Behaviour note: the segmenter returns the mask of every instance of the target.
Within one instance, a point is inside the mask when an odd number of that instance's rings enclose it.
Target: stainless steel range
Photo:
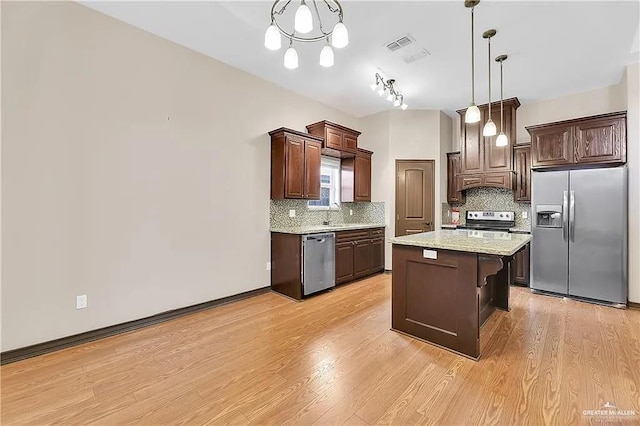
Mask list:
[[[458,229],[484,230],[489,231],[497,231],[508,232],[510,228],[515,227],[515,213],[508,211],[467,211],[466,216],[466,224],[458,227]]]

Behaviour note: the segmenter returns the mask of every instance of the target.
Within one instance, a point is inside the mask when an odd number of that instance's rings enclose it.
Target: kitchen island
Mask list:
[[[480,358],[480,328],[496,308],[509,311],[509,287],[513,279],[512,263],[514,255],[531,240],[531,235],[471,230],[440,230],[436,231],[391,238],[393,246],[392,255],[393,276],[392,283],[392,329],[432,343],[476,360]]]

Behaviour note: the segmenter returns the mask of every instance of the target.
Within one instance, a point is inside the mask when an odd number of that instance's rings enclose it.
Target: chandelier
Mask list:
[[[310,0],[311,9],[305,0],[301,0],[294,17],[294,28],[286,31],[277,19],[282,18],[292,0],[275,0],[271,9],[271,23],[265,32],[265,47],[271,50],[279,50],[282,45],[282,36],[289,41],[289,46],[284,55],[284,66],[289,69],[298,69],[298,54],[294,47],[293,42],[326,42],[320,53],[319,64],[324,67],[330,67],[334,65],[334,53],[332,47],[339,48],[347,47],[349,41],[347,29],[343,22],[343,8],[337,0],[324,0],[320,1]],[[328,9],[330,15],[333,19],[329,24],[334,26],[328,32],[323,25],[319,7]],[[317,30],[314,32],[314,20],[317,20]]]
[[[370,88],[377,93],[381,98],[388,90],[388,94],[385,100],[392,102],[395,107],[399,107],[403,110],[407,110],[408,106],[404,101],[403,94],[397,91],[394,86],[396,80],[392,79],[389,79],[385,82],[384,78],[378,73],[375,74],[375,82],[371,84]]]

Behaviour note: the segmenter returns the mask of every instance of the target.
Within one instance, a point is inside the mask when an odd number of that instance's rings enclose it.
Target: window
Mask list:
[[[310,209],[327,210],[335,203],[340,204],[340,160],[330,157],[323,157],[321,159],[321,172],[320,181],[321,185],[320,200],[313,200],[307,202]]]

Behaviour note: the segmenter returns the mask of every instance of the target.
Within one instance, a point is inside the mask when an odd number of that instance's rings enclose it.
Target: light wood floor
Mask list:
[[[512,312],[496,312],[482,330],[482,360],[475,362],[389,330],[391,276],[380,275],[298,303],[271,293],[108,339],[8,365],[2,367],[2,424],[169,424],[281,424],[406,424],[463,425],[488,424],[523,425],[599,423],[621,419],[585,417],[582,411],[599,409],[608,401],[621,410],[635,410],[636,416],[626,419],[626,424],[640,424],[640,311],[621,310],[531,294],[527,289],[512,288]]]

